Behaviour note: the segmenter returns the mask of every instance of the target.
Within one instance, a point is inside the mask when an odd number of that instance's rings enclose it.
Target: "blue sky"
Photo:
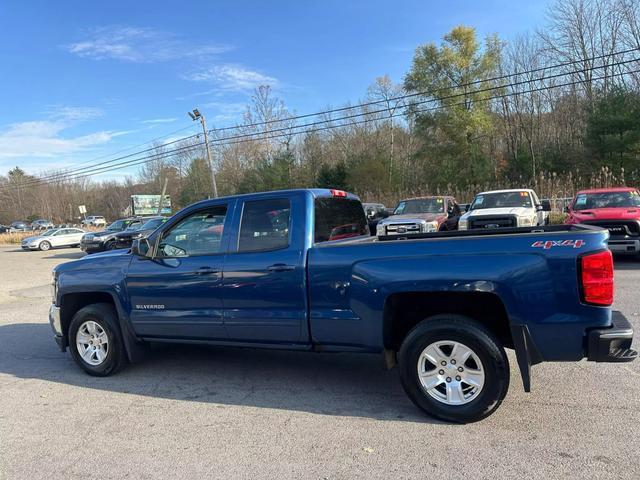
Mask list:
[[[32,174],[45,169],[67,167],[111,154],[164,135],[187,135],[198,131],[185,112],[197,106],[206,115],[210,127],[230,125],[240,121],[244,106],[257,84],[270,84],[291,111],[301,114],[360,100],[376,77],[389,74],[394,81],[401,81],[411,64],[413,49],[420,44],[437,41],[459,23],[476,27],[480,35],[495,33],[507,40],[543,24],[546,1],[497,0],[428,0],[392,1],[370,0],[208,1],[176,2],[140,0],[98,2],[76,1],[7,1],[0,6],[0,175],[17,164]]]

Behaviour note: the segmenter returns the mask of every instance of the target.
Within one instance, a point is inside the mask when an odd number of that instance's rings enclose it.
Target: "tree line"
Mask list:
[[[640,0],[559,0],[549,6],[545,26],[507,42],[494,34],[481,39],[471,26],[456,26],[439,42],[420,45],[415,50],[411,67],[399,84],[386,75],[374,80],[361,101],[309,118],[297,118],[267,85],[255,89],[241,123],[232,130],[213,130],[210,135],[214,168],[220,195],[299,187],[331,187],[353,191],[368,201],[380,201],[392,207],[400,198],[429,194],[453,194],[461,201],[469,201],[476,191],[507,187],[534,187],[542,197],[569,197],[579,188],[639,183],[640,177],[640,15]],[[86,204],[91,213],[117,218],[129,203],[129,195],[137,193],[160,194],[165,179],[175,208],[210,196],[210,174],[201,137],[192,137],[176,145],[155,144],[152,158],[141,166],[137,175],[120,182],[98,182],[61,175],[42,183],[18,167],[0,179],[0,222],[40,215],[62,221],[77,215],[77,204]]]

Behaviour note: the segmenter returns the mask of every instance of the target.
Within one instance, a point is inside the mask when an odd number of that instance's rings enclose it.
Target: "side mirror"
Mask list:
[[[151,249],[150,244],[147,238],[143,236],[143,238],[133,240],[131,251],[132,254],[138,256],[146,258],[150,258],[149,254]]]
[[[464,209],[465,213],[469,211],[470,209],[470,204],[466,204]]]
[[[541,201],[542,211],[549,212],[551,211],[551,205],[550,201],[545,199]]]

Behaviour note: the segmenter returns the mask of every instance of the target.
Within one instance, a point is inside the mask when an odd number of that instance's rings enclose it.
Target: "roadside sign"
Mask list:
[[[79,205],[79,212],[82,214],[86,214],[87,210],[85,205]]]
[[[158,212],[158,208],[160,201],[161,195],[132,195],[131,197],[132,215],[156,215]],[[166,215],[171,215],[171,201],[170,196],[165,195],[162,204],[161,214]]]

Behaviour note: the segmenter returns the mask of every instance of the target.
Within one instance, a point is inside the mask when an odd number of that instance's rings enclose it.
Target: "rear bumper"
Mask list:
[[[608,328],[590,330],[588,333],[587,356],[589,361],[604,362],[629,362],[635,360],[638,356],[638,352],[631,348],[633,337],[633,329],[625,316],[620,311],[612,311],[612,326]]]
[[[640,240],[628,239],[617,239],[613,237],[608,240],[608,246],[612,253],[621,254],[628,254],[632,255],[640,253]]]

